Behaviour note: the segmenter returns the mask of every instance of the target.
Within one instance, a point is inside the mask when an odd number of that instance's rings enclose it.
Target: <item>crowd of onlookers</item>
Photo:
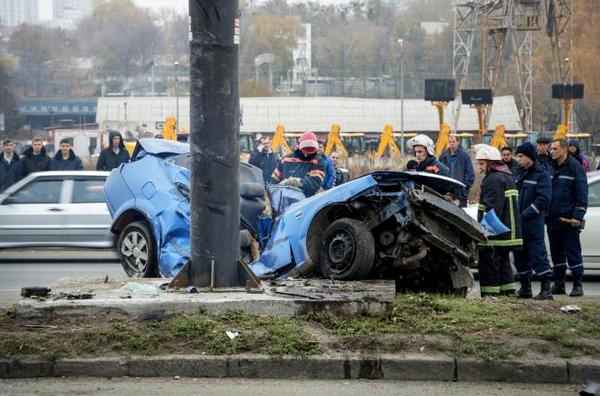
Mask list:
[[[42,137],[34,137],[29,148],[25,149],[22,156],[17,155],[14,149],[14,142],[9,137],[2,140],[3,151],[0,156],[0,192],[33,172],[52,171],[79,171],[84,169],[82,159],[73,152],[71,140],[67,138],[60,140],[59,149],[53,157],[48,156]],[[123,163],[129,161],[129,155],[126,149],[121,135],[117,132],[111,132],[109,137],[111,145],[100,153],[96,167],[97,170],[109,171]]]

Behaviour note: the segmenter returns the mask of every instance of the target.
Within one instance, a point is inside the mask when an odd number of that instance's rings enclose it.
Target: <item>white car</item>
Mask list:
[[[588,200],[588,208],[585,217],[585,227],[581,234],[582,253],[585,269],[600,270],[600,245],[598,237],[600,234],[600,171],[594,171],[587,174],[588,178],[588,187],[589,191]],[[477,204],[468,206],[465,210],[472,218],[477,218]],[[551,260],[548,240],[546,234],[546,244],[550,260]]]
[[[105,202],[103,187],[109,172],[89,171],[51,171],[47,172],[32,173],[0,194],[0,248],[41,247],[62,247],[109,248],[114,246],[114,237],[110,230],[112,220]]]

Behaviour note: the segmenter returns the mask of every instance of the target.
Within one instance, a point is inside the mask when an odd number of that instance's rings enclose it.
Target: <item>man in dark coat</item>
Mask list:
[[[580,239],[580,235],[588,203],[588,189],[587,178],[581,164],[574,158],[568,154],[568,143],[566,139],[560,139],[552,142],[551,153],[553,159],[552,170],[552,196],[546,222],[552,260],[554,268],[553,275],[554,284],[552,288],[552,294],[566,294],[565,285],[565,277],[567,265],[573,277],[573,288],[570,294],[571,297],[578,297],[583,295],[582,280],[584,272]]]
[[[116,131],[111,131],[109,134],[109,146],[100,153],[96,169],[103,171],[110,171],[118,166],[122,163],[129,162],[130,158],[126,148],[121,134]]]
[[[13,143],[11,139],[7,138],[3,140],[3,151],[0,160],[0,192],[1,192],[19,180],[21,171],[20,160],[18,156],[14,151]]]
[[[21,177],[24,177],[34,172],[51,171],[51,158],[46,154],[46,150],[43,144],[43,140],[39,137],[33,137],[31,147],[25,150],[21,161]]]
[[[286,185],[296,187],[301,189],[306,197],[312,196],[322,189],[325,177],[325,164],[322,158],[318,153],[318,143],[316,135],[312,132],[308,131],[303,133],[299,141],[298,149],[281,159],[272,175],[271,182],[277,184]]]
[[[513,157],[513,149],[510,147],[506,146],[501,149],[501,151],[502,161],[507,165],[512,172],[515,179],[516,180],[517,175],[519,172],[520,167],[518,163]],[[537,158],[537,153],[536,156]]]
[[[263,181],[266,183],[270,182],[271,176],[279,161],[279,155],[272,150],[270,137],[261,135],[259,138],[260,143],[250,156],[249,163],[262,169]]]
[[[510,251],[522,246],[520,218],[517,208],[517,201],[518,193],[510,169],[502,162],[499,150],[488,145],[481,145],[476,154],[477,165],[479,172],[485,175],[482,181],[478,214],[478,221],[481,222],[484,216],[493,209],[500,221],[506,226],[509,231],[498,235],[488,237],[488,241],[479,248],[479,271],[481,296],[492,296],[501,294],[514,296],[516,287],[509,259]]]
[[[440,157],[440,162],[449,168],[449,173],[450,177],[463,183],[467,187],[463,190],[462,188],[459,193],[460,207],[467,207],[467,199],[472,185],[475,179],[473,164],[468,154],[460,147],[458,137],[450,134],[448,144],[448,148]]]
[[[77,156],[75,154],[71,148],[70,140],[67,138],[65,138],[60,141],[60,150],[56,154],[52,162],[52,170],[83,170],[84,168],[81,159]]]
[[[552,139],[546,136],[539,136],[536,143],[537,145],[538,163],[541,167],[543,169],[550,173],[551,173],[551,164],[552,158],[549,150]]]
[[[552,273],[544,239],[544,221],[550,202],[552,191],[550,176],[536,163],[537,159],[536,149],[532,143],[527,142],[517,147],[517,161],[521,168],[516,179],[517,188],[519,192],[518,207],[521,218],[523,234],[523,250],[514,250],[514,257],[521,286],[516,297],[523,298],[532,298],[531,279],[534,270],[541,281],[541,291],[534,299],[541,300],[552,300],[551,283]]]

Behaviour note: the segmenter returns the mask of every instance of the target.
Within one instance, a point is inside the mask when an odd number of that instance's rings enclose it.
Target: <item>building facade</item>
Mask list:
[[[39,0],[0,0],[0,26],[16,27],[24,23],[33,24],[39,22]]]

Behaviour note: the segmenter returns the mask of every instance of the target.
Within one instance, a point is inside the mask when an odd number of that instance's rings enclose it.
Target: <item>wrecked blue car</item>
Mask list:
[[[113,219],[111,231],[117,235],[117,249],[123,268],[129,277],[172,277],[176,275],[189,258],[190,246],[190,201],[191,161],[188,144],[160,139],[140,139],[133,153],[131,162],[124,164],[113,170],[107,179],[104,190],[107,205]],[[256,220],[264,209],[264,190],[261,170],[248,164],[240,164],[241,228],[249,231],[251,235],[258,235]]]
[[[260,278],[273,278],[316,275],[343,280],[374,278],[395,279],[398,291],[422,290],[465,295],[473,280],[468,268],[478,265],[477,245],[486,238],[482,227],[448,197],[461,184],[446,177],[414,172],[374,172],[305,199],[301,191],[291,187],[271,186],[256,188],[261,183],[260,170],[246,164],[240,165],[241,228],[246,230],[253,242],[242,245],[241,257],[247,257],[251,271]],[[189,201],[190,167],[189,146],[170,142],[141,139],[131,162],[114,170],[108,178],[105,188],[107,203],[114,220],[112,231],[119,235],[118,249],[125,270],[131,276],[151,276],[157,274],[167,277],[174,277],[189,258]],[[244,254],[244,250],[253,250],[252,254]]]

